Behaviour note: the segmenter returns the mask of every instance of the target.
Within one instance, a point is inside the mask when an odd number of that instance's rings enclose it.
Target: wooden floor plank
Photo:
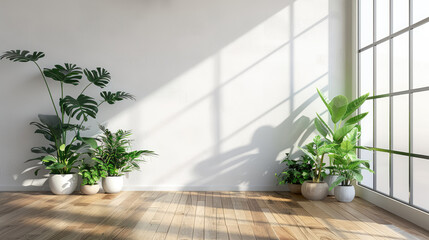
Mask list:
[[[124,192],[117,194],[78,195],[60,196],[40,192],[36,193],[0,192],[0,239],[65,239],[69,240],[82,239],[215,239],[342,239],[429,239],[429,232],[393,214],[359,198],[350,203],[341,203],[330,197],[323,201],[307,201],[300,195],[284,192]]]

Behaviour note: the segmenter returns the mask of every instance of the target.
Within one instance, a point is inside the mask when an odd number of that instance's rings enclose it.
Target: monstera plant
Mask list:
[[[29,123],[37,128],[35,132],[43,135],[45,139],[50,142],[47,146],[39,147],[35,147],[30,150],[34,153],[41,154],[40,156],[26,161],[39,161],[51,174],[49,181],[51,189],[55,194],[71,194],[76,186],[77,178],[77,174],[71,174],[77,163],[85,152],[87,144],[96,140],[81,136],[81,131],[85,130],[84,123],[91,118],[96,118],[98,112],[100,107],[103,103],[113,104],[124,99],[135,99],[132,95],[128,93],[120,91],[116,92],[101,91],[99,100],[86,94],[86,90],[90,87],[105,88],[109,83],[111,79],[110,73],[105,68],[97,68],[93,70],[85,69],[83,70],[75,64],[67,63],[63,65],[56,65],[51,68],[41,68],[37,61],[46,55],[42,52],[35,52],[31,53],[25,50],[12,50],[0,55],[0,59],[6,59],[15,62],[31,62],[36,66],[40,73],[47,90],[54,114],[50,115],[39,115],[39,122]],[[82,87],[80,93],[76,96],[67,95],[65,91],[67,87]],[[59,84],[60,90],[56,98],[51,90],[50,84],[54,83]],[[36,175],[41,168],[35,170]],[[68,184],[61,184],[66,180]],[[85,75],[86,81],[82,80]]]

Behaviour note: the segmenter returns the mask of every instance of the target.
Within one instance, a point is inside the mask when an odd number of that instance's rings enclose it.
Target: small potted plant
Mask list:
[[[79,167],[79,173],[82,177],[82,181],[80,191],[81,189],[81,193],[88,195],[92,195],[98,193],[100,187],[99,186],[99,181],[102,177],[106,177],[107,176],[107,172],[105,167],[101,164],[91,165],[86,163],[82,163]]]
[[[307,180],[311,180],[311,173],[312,167],[309,163],[310,158],[306,155],[302,155],[300,160],[294,160],[290,159],[290,154],[286,152],[286,156],[282,163],[284,163],[288,166],[279,174],[275,174],[279,185],[287,184],[289,191],[297,194],[301,194],[301,187],[303,183]]]
[[[102,178],[102,184],[103,188],[106,193],[117,193],[121,191],[123,187],[123,177],[124,173],[140,169],[139,163],[144,161],[143,156],[157,155],[152,151],[146,150],[140,150],[130,151],[131,145],[131,140],[129,139],[131,132],[129,131],[119,130],[113,133],[103,126],[99,126],[103,133],[97,140],[101,144],[93,149],[94,153],[93,159],[105,167],[107,171],[107,176]]]
[[[326,176],[325,170],[326,170],[325,156],[330,152],[331,152],[334,145],[324,140],[319,136],[316,136],[311,143],[307,144],[305,148],[299,148],[310,158],[310,162],[312,166],[311,177],[312,175],[312,181],[305,181],[302,186],[302,195],[306,198],[310,200],[322,200],[326,198],[328,194],[329,185],[321,180]]]

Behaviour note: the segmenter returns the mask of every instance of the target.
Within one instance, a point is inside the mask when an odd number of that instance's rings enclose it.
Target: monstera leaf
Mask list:
[[[68,116],[72,117],[76,117],[77,121],[78,119],[79,121],[82,116],[86,122],[88,120],[87,116],[89,116],[93,118],[95,118],[98,111],[98,105],[96,101],[91,97],[90,97],[83,94],[80,95],[79,95],[77,99],[74,98],[70,96],[66,96],[66,97],[60,100],[60,104]]]
[[[135,97],[132,95],[128,93],[120,91],[113,93],[109,91],[104,91],[100,93],[100,95],[104,100],[105,101],[110,104],[114,104],[116,101],[120,101],[126,99],[135,100]]]
[[[78,85],[79,81],[82,77],[82,73],[81,68],[78,67],[74,64],[65,63],[64,66],[59,65],[55,65],[55,67],[51,69],[45,68],[44,70],[44,74],[45,76],[54,80],[62,82],[67,84]]]
[[[11,50],[4,53],[4,54],[0,56],[0,59],[5,59],[3,58],[16,62],[23,62],[36,61],[39,59],[44,57],[46,55],[42,52],[36,52],[36,51],[31,54],[30,53],[29,51],[25,50]]]
[[[90,70],[86,69],[85,68],[84,73],[89,81],[95,85],[100,87],[103,88],[109,83],[111,77],[109,72],[103,68],[96,68],[96,70]]]

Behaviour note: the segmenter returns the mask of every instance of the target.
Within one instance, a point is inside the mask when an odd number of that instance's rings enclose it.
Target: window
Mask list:
[[[369,92],[371,96],[359,111],[371,113],[361,122],[362,130],[361,145],[373,148],[377,151],[360,150],[359,154],[361,158],[371,161],[371,166],[375,173],[364,172],[364,180],[360,184],[365,187],[425,211],[429,213],[429,182],[427,178],[429,171],[429,103],[429,0],[358,0],[359,4],[358,22],[359,26],[358,37],[358,94],[362,95]]]

